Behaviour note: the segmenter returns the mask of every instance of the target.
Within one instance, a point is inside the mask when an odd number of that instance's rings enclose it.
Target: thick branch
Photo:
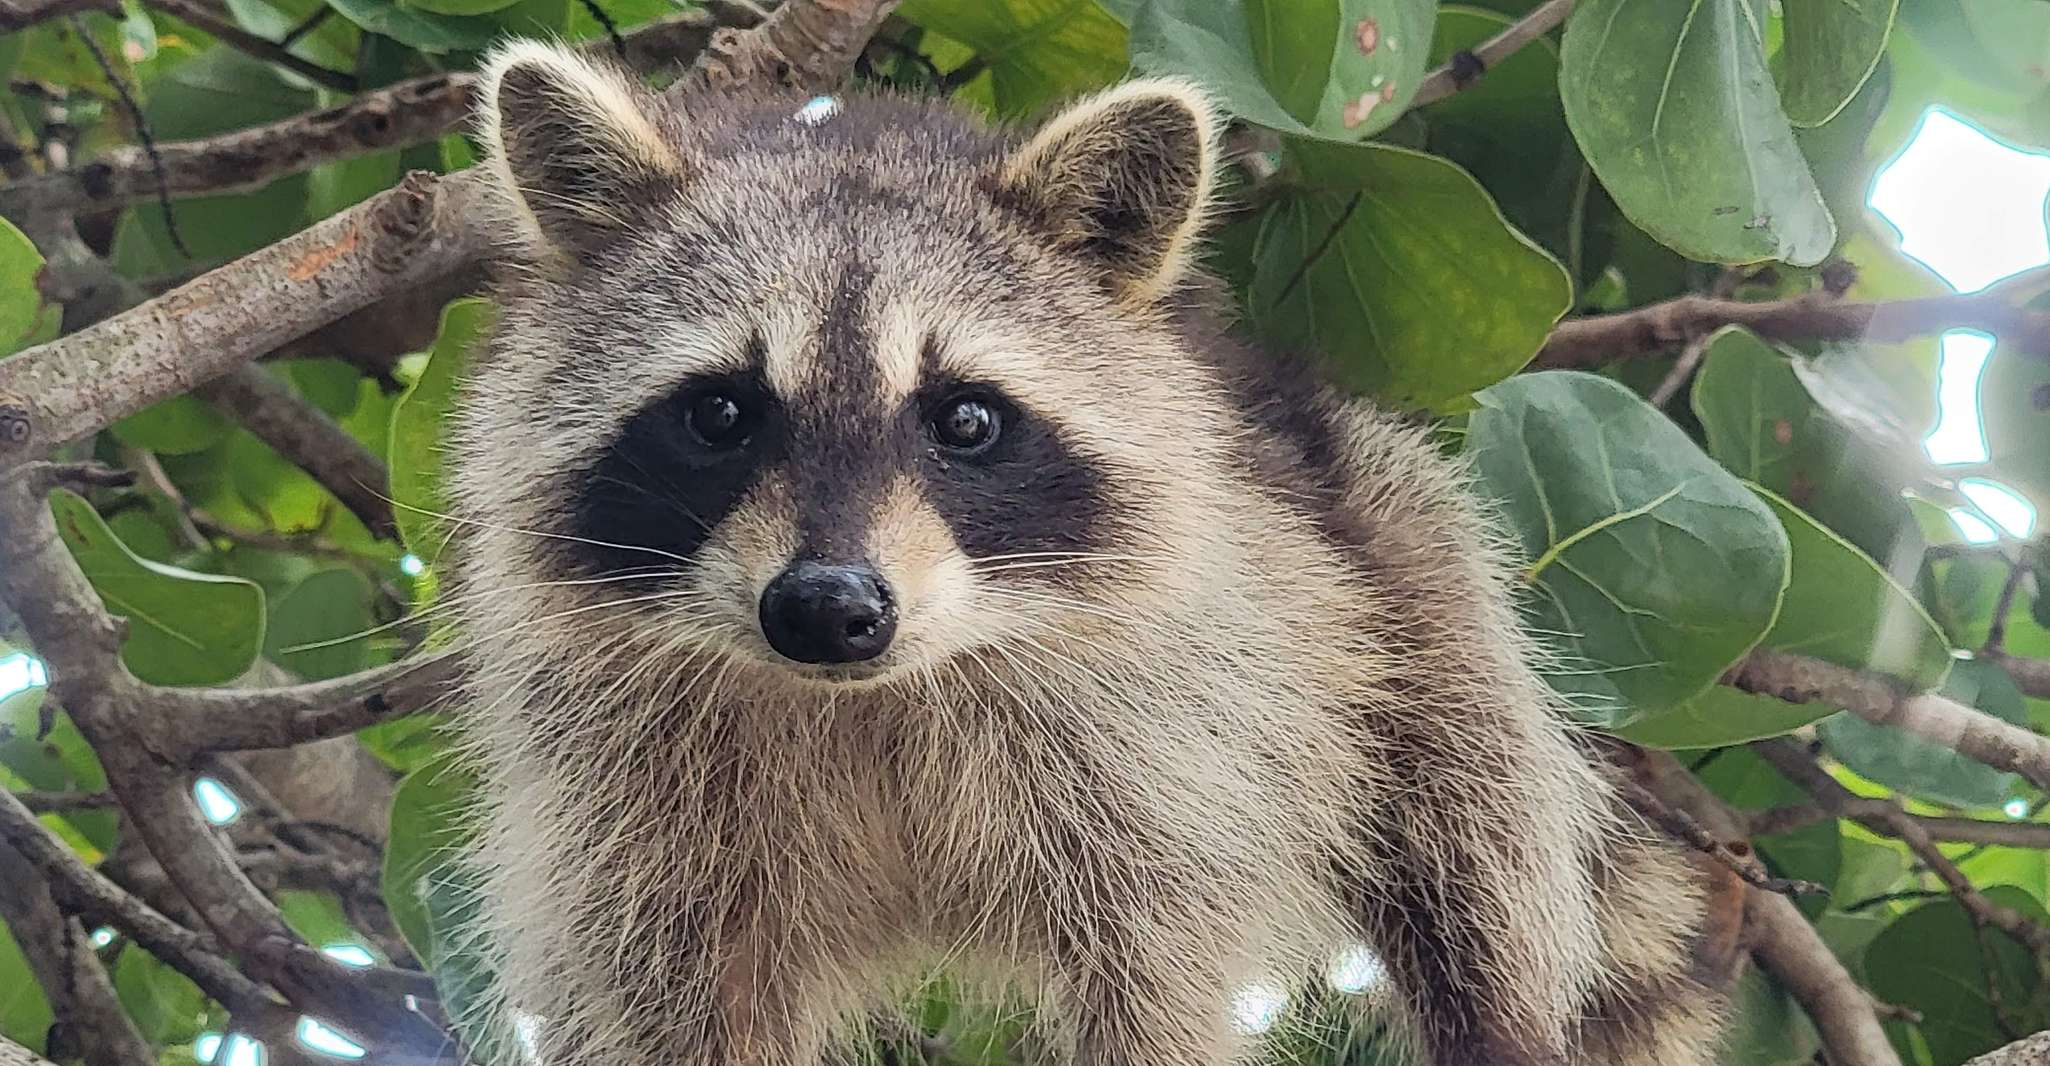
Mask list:
[[[337,423],[260,367],[245,364],[201,387],[198,393],[327,488],[377,536],[395,538],[397,528],[388,498],[389,476],[383,463]]]
[[[63,914],[42,882],[31,873],[31,866],[12,847],[0,842],[0,918],[16,942],[48,1000],[63,1034],[77,1046],[86,1066],[152,1066],[156,1058],[120,1004],[104,967],[100,964],[83,926]]]
[[[1471,50],[1455,54],[1451,61],[1427,75],[1409,105],[1413,108],[1422,107],[1464,90],[1511,55],[1561,24],[1571,12],[1574,0],[1547,0],[1493,37]]]
[[[809,0],[784,4],[753,30],[717,32],[691,72],[667,91],[673,100],[708,90],[722,92],[744,87],[785,86],[819,93],[836,86],[899,0]]]
[[[0,1066],[53,1066],[55,1065],[32,1053],[26,1048],[0,1035]]]
[[[1889,726],[1956,751],[1995,768],[2020,774],[2040,788],[2050,788],[2050,740],[1956,701],[1931,693],[1907,694],[1889,680],[1811,658],[1764,649],[1755,650],[1726,676],[1726,682],[1740,689],[1794,703],[1822,703],[1842,708],[1876,724]]]
[[[338,159],[429,142],[458,127],[470,115],[477,78],[468,72],[422,76],[360,95],[337,107],[197,140],[160,143],[157,148],[164,166],[166,190],[173,198],[250,190]],[[18,221],[38,211],[73,212],[117,207],[156,198],[156,180],[146,152],[133,145],[110,149],[86,164],[0,185],[0,214]],[[689,13],[654,21],[624,34],[630,63],[641,72],[672,69],[704,50],[715,28],[737,24],[736,17]],[[585,49],[610,51],[609,44],[593,43]]]
[[[482,252],[486,239],[467,217],[477,180],[465,174],[443,179],[415,172],[394,188],[287,239],[206,274],[158,298],[78,332],[0,361],[0,417],[24,428],[0,439],[0,467],[38,456],[164,398],[181,394],[380,297],[446,273]]]
[[[2041,1066],[2045,1063],[2050,1063],[2050,1032],[2041,1032],[2000,1049],[1972,1059],[1964,1066]]]
[[[350,733],[375,724],[430,709],[451,691],[463,668],[462,660],[452,653],[410,660],[338,679],[282,687],[241,689],[165,689],[158,696],[162,711],[183,724],[178,739],[186,753],[286,747]]]
[[[161,914],[94,871],[35,818],[34,814],[11,794],[0,792],[0,837],[29,867],[40,871],[53,898],[67,911],[92,915],[122,930],[147,951],[191,978],[208,995],[235,1011],[271,1001],[267,993],[204,943],[203,938]]]
[[[187,771],[172,754],[185,748],[179,716],[157,713],[163,691],[138,682],[119,661],[122,625],[108,614],[61,540],[45,498],[58,468],[32,464],[0,474],[0,599],[14,606],[50,672],[49,694],[63,706],[97,753],[129,826],[225,947],[244,960],[250,974],[273,984],[296,1006],[321,1013],[361,1043],[374,1048],[439,1047],[441,1033],[401,1004],[382,1000],[342,967],[312,960],[293,949],[298,941],[273,904],[244,876],[190,798]]]
[[[1998,336],[2002,344],[2037,357],[2050,357],[2050,313],[2022,309],[2005,290],[1877,303],[1844,302],[1817,296],[1802,296],[1780,301],[1750,302],[1686,296],[1621,313],[1566,320],[1555,327],[1531,365],[1538,369],[1589,368],[1618,359],[1674,348],[1725,325],[1742,325],[1768,339],[1894,342],[1957,328],[1976,328]]]
[[[1813,1022],[1832,1066],[1900,1066],[1900,1061],[1882,1027],[1872,997],[1857,982],[1791,901],[1780,895],[1751,888],[1744,903],[1744,937],[1756,962],[1793,996]],[[1725,839],[1741,838],[1745,818],[1725,804],[1667,752],[1643,752],[1638,776],[1648,789],[1673,808],[1688,813],[1710,831]]]

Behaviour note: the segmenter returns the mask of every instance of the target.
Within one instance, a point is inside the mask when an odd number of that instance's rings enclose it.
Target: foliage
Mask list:
[[[1561,369],[1532,364],[1562,320],[1710,291],[1748,301],[1894,299],[1942,292],[1862,201],[1873,175],[1930,107],[1943,107],[2019,144],[2050,144],[2050,5],[2013,0],[1581,1],[1570,17],[1454,94],[1412,107],[1430,72],[1526,16],[1529,0],[906,0],[859,72],[1017,119],[1136,71],[1187,75],[1272,139],[1232,174],[1209,263],[1240,301],[1240,327],[1276,349],[1316,349],[1343,387],[1436,421],[1496,507],[1525,562],[1517,581],[1554,685],[1586,724],[1680,756],[1725,803],[1751,812],[1811,801],[1742,745],[1794,734],[1858,795],[1897,798],[1917,813],[2036,823],[2046,798],[2020,778],[1822,703],[1792,703],[1721,683],[1756,648],[1774,649],[1886,676],[1905,693],[1935,692],[2025,728],[2050,729],[2050,703],[2023,693],[1985,647],[1996,630],[2012,655],[2050,657],[2050,587],[2028,573],[2003,597],[2013,567],[2047,559],[2039,543],[1965,544],[1945,513],[1975,508],[1916,448],[1935,420],[1935,342],[1872,344],[1727,327]],[[374,354],[328,337],[269,364],[298,394],[389,464],[400,540],[378,540],[322,485],[198,397],[179,396],[119,422],[79,452],[145,473],[135,486],[54,497],[62,537],[111,610],[128,621],[122,661],[145,682],[210,685],[266,674],[332,679],[389,661],[426,640],[449,532],[439,455],[461,397],[455,385],[492,308],[467,297],[436,309],[432,342]],[[1902,842],[1830,818],[1754,842],[1768,873],[1824,884],[1803,911],[1856,978],[1903,1011],[1886,1026],[1906,1063],[1951,1066],[2050,1022],[2050,971],[2041,955],[1985,929]],[[157,140],[197,139],[335,105],[347,95],[235,48],[160,10],[124,0],[121,17],[95,11],[0,39],[0,129],[82,161],[139,137],[120,99],[131,96]],[[305,929],[418,959],[454,1008],[488,998],[488,954],[465,931],[474,884],[452,855],[469,833],[470,787],[436,718],[377,726],[359,738],[397,781],[377,907],[340,906],[328,893],[295,897]],[[79,216],[79,235],[146,292],[273,242],[396,183],[403,171],[465,166],[471,148],[453,133],[437,142],[328,162],[253,189],[177,200],[174,230],[157,202]],[[473,69],[483,48],[513,32],[591,40],[604,32],[590,10],[563,0],[228,0],[237,23],[373,90],[410,76]],[[1984,377],[1989,462],[1976,470],[2050,507],[2050,363],[2001,346]],[[106,776],[80,732],[30,691],[0,703],[0,780],[22,792],[99,791]],[[169,1064],[222,1015],[185,977],[123,938],[103,952],[122,1002]],[[1818,1037],[1784,988],[1756,970],[1740,986],[1730,1066],[1808,1063]],[[48,293],[44,250],[0,220],[0,356],[55,335],[66,312]],[[1943,851],[2000,905],[2049,925],[2050,885],[2043,849],[1944,844]],[[945,1064],[1009,1062],[1020,1025],[963,1011],[936,985],[921,1014]],[[42,1050],[51,1017],[11,939],[0,934],[0,1035]],[[1281,1056],[1302,1066],[1398,1061],[1372,1032],[1351,1043],[1282,1035]],[[113,812],[85,810],[44,817],[84,857],[102,863],[120,840]],[[596,0],[625,31],[672,12],[668,0]],[[93,61],[78,26],[102,47],[112,74]],[[1673,371],[1682,393],[1652,401]]]

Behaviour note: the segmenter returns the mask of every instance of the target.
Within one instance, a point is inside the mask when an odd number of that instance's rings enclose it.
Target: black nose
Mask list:
[[[888,586],[874,568],[864,565],[835,565],[812,561],[795,562],[768,584],[760,600],[759,617],[763,632],[776,652],[800,663],[852,663],[876,658],[888,647],[894,635],[896,612]]]

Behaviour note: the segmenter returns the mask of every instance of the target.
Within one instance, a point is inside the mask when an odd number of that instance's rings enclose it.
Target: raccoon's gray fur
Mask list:
[[[488,64],[482,126],[511,262],[495,340],[469,377],[453,471],[461,617],[478,650],[472,726],[490,801],[482,857],[509,1008],[530,1022],[549,1065],[800,1066],[819,1062],[850,1028],[937,969],[1037,1001],[1062,1060],[1093,1066],[1222,1066],[1258,1055],[1229,1017],[1244,982],[1314,980],[1342,942],[1365,939],[1385,963],[1406,1028],[1437,1066],[1712,1062],[1716,994],[1694,977],[1688,943],[1702,906],[1685,860],[1649,839],[1557,716],[1514,618],[1505,560],[1458,471],[1415,430],[1224,336],[1192,261],[1216,169],[1216,118],[1194,86],[1136,81],[1082,101],[1027,135],[992,130],[944,105],[885,97],[708,100],[685,113],[571,52],[520,43]]]

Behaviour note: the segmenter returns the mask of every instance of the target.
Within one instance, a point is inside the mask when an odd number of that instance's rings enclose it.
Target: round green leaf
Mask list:
[[[481,50],[492,42],[499,28],[489,21],[440,14],[387,0],[328,0],[330,6],[363,30],[392,38],[419,51],[437,54],[452,52]]]
[[[1837,711],[1833,708],[1808,704],[1794,704],[1769,696],[1757,695],[1717,685],[1669,709],[1655,712],[1613,731],[1622,738],[1647,747],[1670,749],[1702,749],[1732,745],[1785,734]]]
[[[467,298],[451,302],[443,311],[439,331],[424,371],[400,399],[392,414],[389,450],[395,516],[407,548],[430,567],[439,558],[451,534],[445,517],[450,512],[442,487],[442,448],[458,385],[473,348],[488,335],[493,307],[483,299]]]
[[[1571,300],[1571,282],[1557,262],[1509,225],[1473,177],[1443,159],[1381,144],[1350,146],[1294,139],[1287,146],[1300,182],[1265,211],[1255,250],[1255,273],[1248,297],[1254,318],[1269,339],[1282,346],[1310,348],[1327,357],[1339,383],[1396,405],[1443,407],[1511,374],[1528,362]]]
[[[1871,558],[1770,491],[1757,489],[1787,531],[1791,550],[1791,578],[1777,618],[1764,645],[1783,651],[1819,658],[1843,666],[1885,674],[1915,690],[1928,690],[1942,683],[1953,663],[1949,642],[1916,598],[1890,578]]]
[[[1784,48],[1780,56],[1779,83],[1786,117],[1797,126],[1818,126],[1834,117],[1870,77],[1882,57],[1900,0],[1783,0]]]
[[[1763,5],[1756,0],[1709,0],[1648,4],[1622,0],[1587,0],[1577,6],[1567,22],[1561,49],[1561,95],[1566,117],[1589,163],[1625,214],[1647,232],[1692,259],[1737,264],[1779,259],[1794,265],[1814,265],[1830,254],[1836,228],[1796,143],[1766,67],[1762,41]]]
[[[113,424],[110,429],[117,440],[128,446],[165,455],[189,454],[206,450],[223,441],[234,428],[228,418],[210,404],[191,394],[183,394],[159,402]]]
[[[1144,0],[1133,17],[1131,53],[1134,65],[1149,71],[1187,75],[1214,89],[1235,114],[1288,133],[1352,143],[1385,129],[1405,112],[1424,76],[1436,14],[1435,4],[1424,0]]]
[[[1950,898],[1921,905],[1892,922],[1868,947],[1863,970],[1875,997],[1921,1012],[1923,1020],[1915,1027],[1931,1058],[1914,1056],[1906,1022],[1887,1021],[1890,1036],[1911,1062],[1960,1063],[2012,1041],[2011,1033],[2026,1033],[2050,1027],[2041,977],[2028,951],[1995,929],[1982,934],[1962,906]],[[1984,893],[1991,902],[2014,909],[2040,924],[2050,924],[2050,916],[2026,891],[1997,885]]]
[[[40,986],[17,943],[4,923],[0,923],[0,1036],[39,1054],[45,1050],[48,1032],[54,1020],[54,1015]]]
[[[275,663],[306,679],[317,680],[343,676],[363,669],[371,663],[372,650],[369,632],[374,624],[371,607],[374,591],[368,579],[359,570],[333,567],[311,574],[273,605],[267,629],[266,654]]]
[[[972,48],[988,64],[996,113],[1010,118],[1031,114],[1059,101],[1114,82],[1126,73],[1126,26],[1094,0],[982,0],[966,4],[948,0],[907,0],[896,10],[900,17]]]
[[[1605,378],[1571,371],[1524,374],[1477,394],[1478,409],[1469,416],[1465,445],[1483,489],[1499,503],[1530,564],[1525,573],[1534,628],[1561,658],[1550,680],[1597,724],[1616,727],[1650,712],[1671,708],[1701,693],[1770,630],[1788,580],[1789,544],[1779,520],[1750,490],[1702,453],[1670,420],[1626,388]]]
[[[1904,474],[1920,468],[1920,458],[1886,446],[1877,435],[1856,431],[1821,407],[1809,393],[1809,381],[1834,392],[1840,405],[1851,406],[1848,360],[1824,358],[1799,364],[1742,327],[1727,327],[1710,338],[1690,396],[1693,411],[1703,428],[1708,451],[1729,470],[1801,508],[1872,557],[1909,568],[1895,578],[1909,581],[1920,556],[1920,537],[1900,496]]]
[[[382,880],[383,898],[409,946],[433,974],[448,1013],[476,1046],[500,1050],[508,1036],[491,1014],[493,977],[487,935],[480,925],[480,883],[474,865],[464,860],[464,850],[469,846],[477,785],[473,777],[451,759],[439,759],[406,775],[394,796]],[[487,1052],[479,1061],[507,1061]]]
[[[1861,776],[1916,797],[1963,807],[1998,807],[2016,794],[2017,775],[1996,770],[1949,747],[1920,739],[1893,728],[1876,725],[1848,713],[1825,719],[1818,728],[1829,753]],[[2028,726],[2027,703],[2006,672],[1997,665],[1979,660],[1957,661],[1938,692],[2015,725]]]
[[[402,6],[437,15],[452,16],[465,16],[485,14],[511,6],[521,0],[403,0]]]
[[[1979,406],[1993,476],[2024,494],[2041,514],[2050,514],[2050,361],[2030,356],[2012,345],[1996,345],[1986,364],[1979,385]]]
[[[203,685],[224,683],[242,675],[252,664],[263,639],[263,594],[256,584],[236,578],[198,573],[147,561],[124,546],[84,498],[61,490],[50,500],[60,534],[110,612],[127,620],[129,633],[122,647],[123,662],[140,680],[161,685]]]
[[[0,356],[10,354],[22,345],[39,324],[42,312],[42,301],[36,282],[45,261],[31,241],[10,222],[0,218]]]
[[[187,977],[130,942],[123,947],[113,969],[115,990],[121,1003],[145,1039],[156,1045],[187,1042],[196,1037],[207,1021],[207,999],[203,992]]]

